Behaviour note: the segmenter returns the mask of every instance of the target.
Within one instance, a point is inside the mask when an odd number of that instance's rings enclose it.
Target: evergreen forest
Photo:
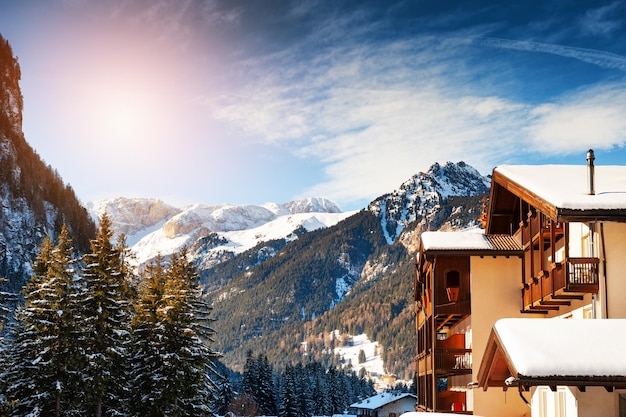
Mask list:
[[[166,261],[159,256],[135,275],[127,262],[128,253],[123,236],[114,243],[110,220],[106,214],[100,219],[97,237],[90,242],[90,251],[80,256],[63,224],[58,239],[45,238],[32,265],[32,276],[20,294],[0,291],[0,323],[4,326],[0,343],[0,416],[206,416],[230,413],[237,415],[276,415],[282,417],[305,417],[345,412],[350,404],[374,393],[373,384],[356,375],[312,360],[276,371],[270,365],[265,355],[248,352],[243,375],[231,371],[220,362],[220,355],[212,348],[218,336],[213,329],[213,314],[199,284],[199,276],[185,247]],[[9,305],[21,296],[24,301],[13,314]]]

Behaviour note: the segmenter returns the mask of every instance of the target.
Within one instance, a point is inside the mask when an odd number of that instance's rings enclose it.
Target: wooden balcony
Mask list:
[[[553,289],[552,293],[556,296],[568,293],[596,293],[599,289],[599,258],[570,258],[564,263],[552,264],[550,272],[553,283]]]
[[[472,370],[472,353],[471,349],[435,349],[435,369],[438,376],[447,376],[467,374],[471,374]]]
[[[537,276],[525,281],[521,287],[523,303],[523,312],[546,313],[550,310],[558,310],[560,306],[569,305],[569,300],[582,298],[586,293],[598,293],[599,287],[598,258],[569,258],[567,262],[552,264],[549,271],[541,271]]]
[[[434,359],[429,352],[421,352],[417,358],[417,369],[419,375],[429,374],[433,372],[433,368],[438,377],[442,377],[455,375],[470,374],[472,370],[472,350],[465,348],[465,334],[455,334],[446,339],[436,341],[436,345]]]
[[[448,390],[437,393],[437,406],[435,411],[440,412],[454,413],[463,414],[468,414],[470,415],[474,413],[466,411],[467,408],[466,403],[466,393],[463,391],[453,391]]]

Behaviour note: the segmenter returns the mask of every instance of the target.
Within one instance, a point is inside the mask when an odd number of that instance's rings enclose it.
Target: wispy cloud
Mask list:
[[[590,147],[598,149],[608,149],[626,144],[626,93],[626,86],[622,83],[612,83],[576,91],[559,98],[558,101],[537,106],[531,113],[532,119],[528,121],[528,136],[535,149],[555,154],[575,151]]]
[[[435,161],[466,161],[486,174],[494,165],[511,161],[523,154],[538,151],[558,155],[591,147],[605,148],[624,144],[625,123],[619,115],[626,112],[625,95],[618,87],[581,90],[537,106],[520,100],[506,89],[491,85],[490,91],[500,91],[495,94],[484,91],[471,81],[481,77],[485,84],[499,69],[497,63],[471,67],[467,63],[476,53],[475,45],[554,54],[579,60],[605,68],[626,70],[626,57],[606,52],[547,44],[481,37],[472,42],[452,36],[440,37],[426,34],[416,38],[385,41],[379,39],[356,44],[347,41],[308,55],[286,50],[257,62],[248,62],[253,78],[238,90],[238,94],[224,96],[211,102],[216,116],[236,124],[259,140],[288,148],[300,158],[314,158],[325,165],[326,180],[302,192],[308,195],[324,195],[340,203],[349,204],[364,198],[374,198],[394,188],[417,171],[426,169]],[[303,49],[312,46],[299,44],[296,48]]]
[[[613,69],[617,69],[621,71],[626,71],[626,57],[624,56],[605,51],[560,45],[526,41],[492,38],[476,38],[475,42],[482,45],[486,45],[498,48],[511,49],[534,52],[546,53],[571,58],[592,64],[602,68]]]
[[[324,164],[327,180],[303,192],[308,195],[324,195],[342,204],[366,198],[374,198],[394,188],[417,171],[427,169],[434,161],[465,160],[484,170],[489,169],[495,160],[501,160],[515,148],[514,144],[520,141],[520,131],[529,110],[526,106],[503,97],[484,95],[464,85],[467,75],[457,74],[455,80],[449,78],[463,62],[452,58],[466,43],[426,36],[418,39],[332,47],[308,60],[299,61],[288,54],[276,57],[271,68],[258,69],[253,82],[246,83],[236,95],[226,95],[211,101],[214,115],[238,125],[246,132],[264,141],[291,149],[300,158],[314,158]]]
[[[624,3],[618,0],[607,5],[603,5],[599,7],[587,10],[587,11],[579,20],[579,25],[584,31],[593,35],[597,35],[608,36],[624,24],[624,16],[625,10]]]

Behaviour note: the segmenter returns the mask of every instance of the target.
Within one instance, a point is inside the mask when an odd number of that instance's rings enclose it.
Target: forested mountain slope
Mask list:
[[[25,140],[22,130],[22,120],[23,100],[19,84],[21,74],[19,65],[8,42],[0,36],[0,277],[4,277],[9,281],[4,290],[18,292],[29,276],[30,262],[37,252],[41,243],[46,235],[57,236],[65,222],[76,249],[83,252],[89,248],[89,239],[95,237],[95,225],[78,201],[72,188],[64,184],[58,172],[47,166]]]
[[[383,356],[387,371],[405,378],[410,377],[415,349],[412,288],[418,237],[423,230],[453,229],[476,225],[481,214],[482,198],[488,192],[489,178],[481,176],[474,168],[462,163],[434,164],[428,172],[417,174],[398,189],[373,201],[368,207],[334,226],[303,234],[294,241],[277,240],[263,243],[213,268],[201,271],[216,313],[217,348],[224,353],[224,362],[239,370],[247,350],[266,353],[270,361],[278,366],[299,361],[304,354],[322,361],[333,362],[330,351],[335,342],[329,343],[328,334],[336,330],[343,334],[358,334],[363,332],[384,346]]]

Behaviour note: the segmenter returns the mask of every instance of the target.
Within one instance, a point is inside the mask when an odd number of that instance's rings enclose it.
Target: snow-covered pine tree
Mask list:
[[[9,365],[8,356],[9,351],[7,347],[8,342],[5,338],[6,330],[5,325],[10,319],[11,310],[9,306],[16,301],[17,295],[13,293],[7,292],[0,290],[0,370],[0,397],[0,416],[7,415],[9,410],[5,394],[7,389],[6,378],[6,371]],[[0,289],[6,281],[4,278],[0,278]]]
[[[312,396],[312,385],[310,375],[307,369],[300,362],[294,367],[296,384],[296,395],[299,401],[299,416],[304,417],[308,417],[312,416],[313,405]]]
[[[198,274],[189,261],[185,247],[182,251],[173,255],[169,265],[165,266],[160,256],[145,270],[144,284],[140,289],[135,318],[133,322],[133,334],[135,342],[135,351],[133,358],[134,414],[144,416],[198,416],[211,415],[211,406],[217,392],[217,387],[213,382],[218,376],[212,362],[219,356],[208,347],[214,332],[209,325],[211,309],[204,300],[197,284]]]
[[[274,376],[272,367],[270,365],[266,355],[258,354],[255,358],[249,349],[246,353],[246,360],[244,367],[242,386],[244,392],[252,396],[259,408],[259,412],[263,415],[276,415],[276,396],[274,384]]]
[[[214,343],[213,337],[215,333],[210,324],[215,320],[211,316],[212,308],[203,296],[202,292],[198,284],[199,276],[188,255],[187,248],[183,247],[180,252],[173,254],[170,261],[168,280],[166,287],[166,297],[172,301],[171,308],[166,310],[167,317],[166,328],[173,337],[172,352],[176,352],[182,360],[178,375],[183,377],[177,379],[184,389],[179,393],[180,406],[184,416],[199,416],[211,414],[211,408],[218,391],[215,381],[218,377],[214,362],[220,355],[210,348],[209,344]]]
[[[276,405],[274,381],[274,373],[266,355],[259,355],[257,360],[258,364],[258,388],[255,397],[256,400],[259,405],[259,410],[262,415],[269,416],[276,415],[277,409]]]
[[[82,270],[83,290],[79,300],[83,331],[80,338],[87,364],[83,376],[86,380],[84,396],[88,414],[98,417],[124,414],[128,392],[128,346],[130,339],[129,327],[130,319],[130,304],[131,292],[129,287],[127,274],[128,268],[125,262],[125,248],[111,244],[112,234],[110,219],[106,213],[101,216],[97,238],[91,241],[91,252],[83,256],[82,261],[84,265]]]
[[[349,398],[345,381],[345,374],[333,367],[331,367],[328,372],[330,393],[329,391],[331,405],[333,414],[339,414],[344,412],[349,404]]]
[[[278,413],[278,417],[300,417],[300,402],[297,396],[296,381],[295,372],[293,366],[287,366],[281,379],[281,387],[279,396]]]
[[[75,297],[77,290],[75,286],[72,255],[73,250],[67,229],[63,225],[58,243],[53,249],[49,236],[45,238],[33,267],[34,274],[24,290],[25,304],[17,313],[17,319],[7,374],[7,393],[9,402],[13,405],[11,415],[39,415],[54,416],[67,415],[80,412],[81,401],[76,394],[79,390],[80,383],[78,371],[78,347],[75,342],[76,336]]]
[[[314,403],[313,414],[320,416],[333,415],[329,399],[329,388],[326,379],[321,371],[323,371],[321,364],[317,363],[317,366],[314,370],[314,374],[313,399]]]
[[[141,277],[138,298],[135,305],[131,328],[132,334],[131,384],[133,388],[131,396],[130,410],[132,415],[141,416],[152,416],[165,415],[165,409],[167,404],[164,400],[168,386],[167,376],[169,371],[164,360],[165,340],[164,324],[160,316],[164,302],[164,292],[166,277],[162,257],[159,255],[144,268]]]
[[[246,350],[246,360],[244,366],[242,378],[242,389],[244,393],[248,394],[254,398],[256,393],[256,390],[259,384],[259,377],[258,362],[254,356],[252,350]],[[256,403],[256,397],[255,400]]]

